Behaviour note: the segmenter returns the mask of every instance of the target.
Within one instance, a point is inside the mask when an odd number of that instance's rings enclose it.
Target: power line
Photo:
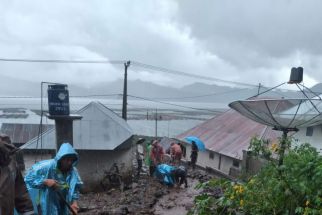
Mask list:
[[[239,82],[229,81],[211,77],[204,76],[191,74],[175,70],[167,69],[168,68],[159,67],[142,63],[134,61],[131,61],[133,66],[136,66],[144,68],[153,70],[158,71],[164,72],[172,74],[185,76],[190,77],[199,78],[197,79],[211,80],[226,83],[240,85],[251,87],[257,87],[257,85],[250,84]]]
[[[149,98],[152,99],[181,99],[196,98],[206,97],[211,96],[218,95],[222,95],[231,93],[244,90],[248,90],[246,89],[237,89],[235,90],[227,91],[219,93],[205,94],[193,96],[181,97],[159,97]]]
[[[126,61],[116,60],[65,60],[51,59],[53,60],[47,59],[24,59],[6,58],[0,58],[0,61],[7,62],[13,62],[32,63],[61,63],[86,64],[122,64]]]
[[[52,59],[28,59],[6,58],[0,58],[0,61],[7,62],[12,62],[33,63],[63,63],[67,64],[67,63],[88,64],[123,64],[128,61],[120,60],[74,60]],[[183,72],[155,66],[142,63],[134,61],[131,61],[131,65],[153,70],[180,75],[188,77],[192,77],[200,79],[209,80],[211,80],[225,83],[241,85],[251,87],[257,86],[255,85],[245,83],[229,81],[219,79],[205,76],[191,74]]]
[[[188,106],[180,105],[166,102],[158,101],[151,99],[146,98],[132,95],[128,95],[128,97],[131,97],[144,100],[158,103],[169,105],[180,107],[191,109],[202,111],[207,111],[215,113],[221,113],[221,111],[217,111],[209,109],[196,108]]]
[[[74,60],[52,59],[28,59],[8,58],[0,58],[0,61],[5,62],[12,62],[33,63],[63,63],[68,64],[66,63],[81,64],[115,64],[122,65],[129,61],[121,60]],[[176,75],[187,76],[185,77],[196,78],[206,80],[210,80],[225,83],[244,86],[251,87],[258,87],[258,85],[251,84],[240,82],[223,80],[221,79],[210,77],[199,75],[191,74],[184,72],[179,71],[151,65],[135,61],[131,61],[131,65],[155,71],[163,72],[172,74]],[[261,85],[261,88],[265,86]],[[265,87],[266,88],[271,88],[269,87]]]

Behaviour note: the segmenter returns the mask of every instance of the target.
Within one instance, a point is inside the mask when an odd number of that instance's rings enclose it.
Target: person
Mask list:
[[[22,172],[25,170],[25,166],[24,161],[23,154],[21,150],[18,150],[14,153],[14,157],[18,170]],[[1,140],[7,143],[8,144],[15,146],[14,145],[13,143],[12,145],[11,139],[7,134],[1,133],[0,136]]]
[[[191,156],[190,154],[192,168],[195,169],[198,156],[198,151],[199,153],[198,147],[195,142],[195,141],[190,142],[192,143],[191,150]]]
[[[158,140],[154,140],[152,144],[151,155],[150,153],[151,163],[151,168],[150,173],[154,174],[155,169],[163,160],[163,156],[164,154],[162,146],[160,145]]]
[[[33,201],[37,208],[39,214],[46,215],[68,215],[70,209],[73,214],[77,214],[79,209],[77,202],[79,198],[79,192],[82,182],[76,168],[77,163],[79,158],[77,153],[69,143],[63,143],[57,153],[54,159],[41,161],[33,165],[25,177],[26,184]]]
[[[175,182],[178,186],[179,188],[184,182],[185,184],[185,188],[189,187],[188,186],[187,181],[187,171],[185,167],[184,166],[180,166],[176,168],[172,171],[172,173]]]
[[[186,148],[183,144],[183,143],[180,142],[176,143],[180,146],[182,153],[182,157],[185,158],[186,156]]]
[[[152,170],[153,168],[152,169],[151,153],[152,147],[151,142],[147,142],[146,147],[144,151],[144,156],[145,164],[148,168],[149,166],[149,175],[152,176],[153,174]]]
[[[162,184],[166,185],[170,187],[173,187],[175,183],[175,181],[174,177],[173,172],[175,168],[174,166],[162,163],[162,164],[157,165],[155,171],[155,175],[158,181]]]
[[[14,154],[17,149],[10,142],[6,142],[3,140],[10,140],[7,135],[4,139],[2,134],[0,138],[0,215],[13,215],[15,210],[22,215],[33,215],[34,213],[33,205],[29,195],[21,172],[17,167],[17,165]]]
[[[182,156],[182,152],[181,147],[177,144],[173,142],[171,143],[170,152],[173,164],[175,165],[180,164],[180,163]]]
[[[143,138],[139,138],[137,142],[136,143],[136,152],[137,168],[137,175],[136,173],[137,178],[139,178],[142,167],[143,161],[143,153],[142,155],[143,151],[142,146],[141,144],[146,140]]]

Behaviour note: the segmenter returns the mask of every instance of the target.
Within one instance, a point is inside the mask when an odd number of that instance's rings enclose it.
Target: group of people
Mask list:
[[[22,215],[31,215],[35,214],[46,215],[66,215],[71,213],[74,215],[78,213],[79,207],[77,203],[79,196],[80,187],[82,183],[76,167],[78,159],[78,154],[69,143],[62,144],[56,155],[53,159],[41,161],[33,165],[24,178],[23,177],[21,171],[17,168],[17,164],[15,154],[18,150],[11,142],[7,135],[0,135],[0,215],[13,215],[15,211]]]
[[[78,154],[69,143],[63,143],[60,147],[56,155],[53,159],[40,161],[31,167],[24,178],[17,164],[15,155],[18,150],[11,142],[7,135],[0,134],[0,215],[12,215],[16,212],[22,215],[31,215],[35,214],[46,215],[57,215],[78,214],[79,209],[78,202],[80,189],[83,183],[76,168],[79,159]],[[156,175],[157,171],[164,180],[166,177],[170,185],[172,183],[180,186],[184,183],[187,188],[187,169],[180,163],[182,156],[185,156],[185,149],[182,144],[172,143],[169,152],[172,159],[171,165],[163,163],[164,151],[158,140],[154,140],[152,144],[147,144],[144,150],[144,157],[145,163],[149,168],[150,176]],[[193,142],[190,158],[192,167],[195,168],[198,155],[198,146]],[[142,167],[142,156],[137,152],[138,168],[138,176]],[[139,139],[138,145],[144,142],[144,139]]]
[[[147,142],[146,147],[144,150],[144,160],[147,167],[149,167],[149,172],[150,176],[160,176],[162,180],[168,181],[167,185],[172,183],[176,184],[180,186],[184,183],[186,188],[188,186],[186,176],[187,178],[187,168],[183,165],[181,165],[181,159],[186,156],[186,149],[184,145],[180,142],[177,143],[173,142],[171,143],[169,148],[164,152],[163,148],[160,144],[158,140],[154,140],[151,144]],[[196,164],[198,155],[198,148],[196,144],[192,142],[191,154],[190,156],[191,160],[190,162],[193,169],[195,169]],[[170,162],[165,161],[165,157],[170,157]],[[137,143],[140,144],[144,142],[141,138]],[[140,169],[142,166],[142,158],[141,163]]]

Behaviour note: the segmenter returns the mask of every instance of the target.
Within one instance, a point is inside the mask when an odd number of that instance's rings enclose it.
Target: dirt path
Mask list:
[[[200,193],[200,190],[196,190],[195,187],[199,182],[195,179],[190,179],[188,180],[188,184],[189,184],[188,188],[184,188],[183,186],[179,188],[172,188],[168,194],[161,197],[158,201],[154,207],[155,211],[154,210],[154,214],[159,215],[166,215],[170,214],[177,215],[185,215],[193,206],[194,197]]]
[[[101,214],[99,215],[124,214],[157,214],[155,215],[171,214],[175,215],[186,214],[193,205],[194,196],[195,196],[201,191],[194,189],[195,185],[202,179],[207,178],[204,172],[200,173],[198,171],[188,175],[188,188],[172,188],[161,184],[155,179],[148,176],[142,176],[139,181],[131,184],[122,192],[118,189],[113,189],[106,192],[82,194],[79,203],[81,208],[80,215]]]

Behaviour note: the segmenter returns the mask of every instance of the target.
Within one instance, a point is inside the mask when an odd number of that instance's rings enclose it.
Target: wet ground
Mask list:
[[[211,177],[203,171],[199,170],[188,172],[188,188],[180,187],[181,188],[173,187],[168,187],[165,185],[161,184],[154,178],[145,175],[141,176],[138,181],[126,186],[123,192],[117,188],[103,192],[95,193],[82,194],[79,203],[81,208],[80,215],[98,214],[102,215],[113,214],[157,214],[155,215],[171,214],[175,215],[186,214],[193,205],[194,197],[201,192],[201,190],[197,190],[193,187],[201,181],[205,181]]]

